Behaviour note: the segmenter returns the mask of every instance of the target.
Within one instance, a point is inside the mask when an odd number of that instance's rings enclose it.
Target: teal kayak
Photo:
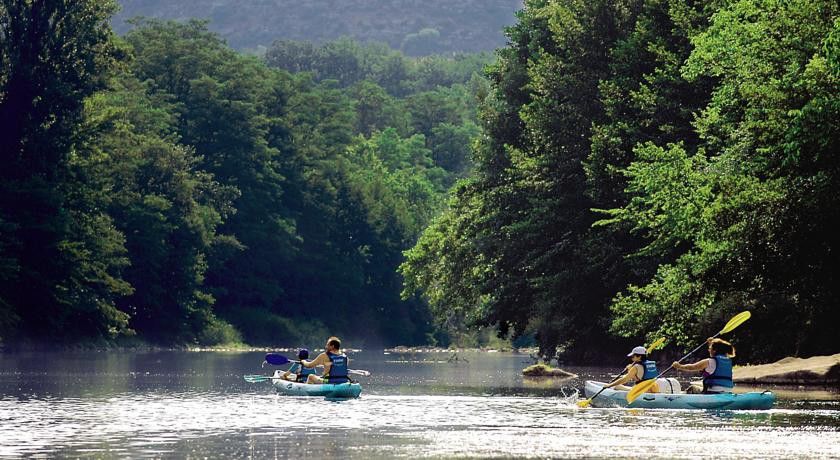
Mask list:
[[[626,399],[627,391],[606,389],[591,401],[592,407],[620,407],[658,409],[696,409],[719,410],[766,410],[771,409],[775,401],[774,393],[768,391],[762,392],[707,394],[667,393],[646,393],[641,395],[628,406]],[[601,390],[605,383],[594,381],[586,381],[584,389],[586,397],[590,398]]]
[[[277,379],[273,381],[275,389],[280,393],[295,396],[316,396],[325,397],[329,399],[343,399],[358,398],[362,390],[360,383],[318,384],[307,384]]]

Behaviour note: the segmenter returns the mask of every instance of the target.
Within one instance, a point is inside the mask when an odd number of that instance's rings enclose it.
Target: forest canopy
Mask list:
[[[840,190],[840,6],[830,1],[528,0],[506,32],[508,42],[494,53],[406,56],[437,52],[430,41],[452,39],[441,29],[422,23],[386,45],[333,37],[317,42],[273,35],[258,55],[237,52],[204,21],[134,20],[119,38],[109,25],[118,6],[112,1],[37,2],[1,0],[0,15],[0,124],[3,135],[0,175],[0,344],[145,342],[166,345],[299,345],[338,333],[359,345],[449,344],[478,330],[538,345],[543,356],[590,362],[629,344],[665,337],[674,351],[694,347],[739,311],[752,310],[752,320],[736,334],[739,357],[754,362],[840,352],[833,334],[838,321]]]
[[[319,343],[327,334],[343,334],[357,343],[421,344],[436,330],[423,300],[400,298],[401,278],[395,270],[406,250],[441,207],[447,188],[470,170],[469,146],[478,133],[475,112],[477,98],[487,90],[482,70],[492,56],[432,57],[417,61],[385,47],[343,40],[314,47],[311,54],[295,56],[307,69],[291,69],[276,56],[268,61],[235,52],[202,21],[137,20],[122,39],[107,25],[116,5],[108,2],[7,2],[0,9],[2,31],[0,111],[4,125],[0,214],[0,343],[104,343],[132,337],[162,345],[236,343],[284,345]],[[383,65],[350,68],[350,64],[373,61]],[[286,49],[281,41],[272,50]]]
[[[831,354],[840,350],[833,331],[840,320],[838,305],[838,211],[840,112],[840,13],[837,2],[752,0],[686,2],[654,0],[588,2],[529,0],[508,34],[510,45],[498,51],[499,61],[490,69],[491,91],[481,108],[482,138],[476,153],[475,173],[455,187],[446,210],[432,221],[400,269],[406,278],[405,295],[422,292],[438,322],[456,328],[493,325],[503,334],[534,334],[545,357],[559,350],[566,359],[584,360],[627,338],[635,343],[663,336],[679,348],[689,347],[714,334],[735,313],[749,308],[755,320],[738,334],[739,356],[760,362],[791,355]]]

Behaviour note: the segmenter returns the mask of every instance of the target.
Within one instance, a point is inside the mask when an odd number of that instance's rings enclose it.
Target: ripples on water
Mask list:
[[[440,362],[429,366],[379,362],[374,354],[353,364],[374,370],[361,399],[337,403],[317,398],[285,397],[272,392],[269,384],[251,385],[241,381],[241,374],[258,372],[259,354],[219,355],[158,354],[153,360],[124,358],[69,356],[58,368],[40,370],[37,359],[0,359],[0,456],[129,457],[276,457],[330,456],[381,457],[646,457],[791,458],[840,457],[840,397],[814,401],[785,400],[773,411],[712,412],[576,408],[574,390],[581,381],[526,383],[514,371],[522,368],[522,357],[513,355],[474,356],[469,365],[455,366]],[[136,366],[151,362],[158,368],[144,371]],[[582,378],[598,370],[580,369]]]

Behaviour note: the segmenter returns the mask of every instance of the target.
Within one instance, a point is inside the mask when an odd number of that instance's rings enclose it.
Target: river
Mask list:
[[[367,458],[468,457],[489,458],[529,457],[542,458],[616,457],[663,458],[840,458],[840,394],[837,389],[782,390],[776,407],[769,411],[696,411],[577,408],[576,391],[582,389],[584,379],[602,379],[615,369],[567,367],[581,377],[561,381],[524,379],[519,372],[529,363],[528,356],[510,353],[461,352],[456,363],[448,362],[446,353],[387,354],[381,351],[352,352],[352,368],[371,370],[371,377],[358,377],[365,389],[360,399],[341,402],[277,395],[269,383],[249,384],[241,376],[259,373],[263,354],[258,352],[76,352],[0,354],[0,458],[39,457],[138,458],[297,458],[315,456]]]

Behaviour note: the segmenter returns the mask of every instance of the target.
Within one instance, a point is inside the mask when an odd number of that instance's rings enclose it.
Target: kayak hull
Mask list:
[[[362,389],[360,384],[356,383],[326,384],[310,384],[286,381],[284,380],[274,380],[274,387],[279,393],[294,396],[314,396],[325,397],[329,399],[350,399],[359,397]]]
[[[766,410],[771,409],[775,401],[775,395],[768,391],[762,392],[710,394],[662,393],[646,393],[639,396],[633,403],[628,405],[626,399],[627,391],[606,389],[591,401],[592,407],[619,407],[661,409],[694,409],[717,410]],[[586,381],[584,390],[587,398],[591,398],[602,389],[605,383],[593,381]]]

